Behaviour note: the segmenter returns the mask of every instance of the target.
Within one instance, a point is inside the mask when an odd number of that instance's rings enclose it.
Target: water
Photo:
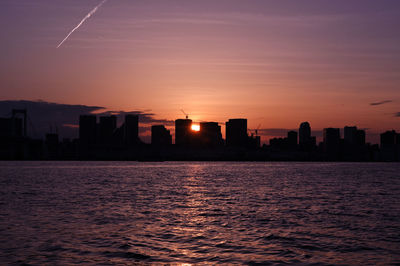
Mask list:
[[[268,265],[273,264],[400,264],[400,164],[376,163],[299,163],[173,162],[151,163],[125,162],[0,162],[0,261],[4,264],[124,264],[213,264],[217,263],[226,264]]]

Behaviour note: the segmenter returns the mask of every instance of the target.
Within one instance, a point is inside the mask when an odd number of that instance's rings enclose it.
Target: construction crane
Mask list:
[[[261,124],[259,124],[257,128],[255,130],[255,135],[258,136],[258,131],[261,126]]]
[[[182,113],[186,116],[186,119],[188,119],[189,115],[186,113],[185,112],[183,109],[180,109]]]

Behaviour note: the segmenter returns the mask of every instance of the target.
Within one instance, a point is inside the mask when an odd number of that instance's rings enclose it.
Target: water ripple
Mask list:
[[[295,163],[179,162],[156,163],[118,162],[0,162],[0,261],[4,264],[31,265],[52,264],[70,265],[81,264],[101,265],[128,264],[211,264],[278,265],[288,264],[305,265],[351,265],[400,264],[400,164],[360,163]]]

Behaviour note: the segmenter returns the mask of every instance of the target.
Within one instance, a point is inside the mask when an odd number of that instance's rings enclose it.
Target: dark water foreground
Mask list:
[[[165,263],[212,264],[216,263],[229,264],[267,265],[272,264],[400,264],[400,164],[376,163],[218,163],[175,162],[161,163],[113,162],[0,162],[0,258],[1,264],[90,264],[161,264]]]

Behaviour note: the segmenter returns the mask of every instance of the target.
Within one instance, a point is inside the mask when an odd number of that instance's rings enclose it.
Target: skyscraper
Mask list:
[[[79,139],[80,149],[86,150],[91,148],[95,145],[97,136],[96,131],[97,126],[96,121],[96,116],[94,115],[81,115],[79,119]]]
[[[399,134],[395,132],[397,131],[393,130],[391,131],[387,131],[383,133],[380,135],[381,155],[381,159],[385,161],[399,161],[400,159],[400,134]]]
[[[340,129],[338,128],[325,128],[323,131],[323,137],[324,151],[327,155],[329,159],[337,159],[339,155],[340,147]]]
[[[346,143],[347,144],[354,145],[356,143],[357,133],[357,127],[355,126],[345,126],[344,129],[344,139]]]
[[[218,146],[223,145],[222,135],[221,132],[221,128],[218,124],[217,122],[201,122],[200,125],[200,129],[201,141],[204,146],[209,147],[214,147]]]
[[[226,145],[228,146],[239,147],[243,147],[247,146],[248,141],[247,128],[247,119],[229,119],[229,120],[226,124]]]
[[[396,144],[400,144],[400,143],[395,143],[397,142],[398,134],[396,133],[397,132],[393,130],[391,131],[387,131],[381,134],[380,135],[380,141],[381,149],[388,149],[393,148]]]
[[[297,141],[298,135],[296,131],[289,131],[287,134],[287,140],[288,148],[292,150],[296,149],[297,147]]]
[[[316,138],[311,136],[311,128],[309,123],[307,122],[303,122],[300,124],[299,131],[299,146],[300,150],[305,151],[310,151],[314,149],[316,145]]]
[[[105,145],[110,145],[112,141],[112,137],[115,130],[116,130],[117,124],[116,118],[115,114],[110,116],[102,116],[100,117],[99,130],[99,138],[100,144]]]
[[[365,130],[357,130],[356,133],[356,137],[355,144],[358,146],[364,146],[366,143],[366,134]]]
[[[307,122],[303,122],[300,124],[299,131],[299,144],[302,145],[307,144],[309,141],[311,137],[311,128],[309,123]]]
[[[188,119],[179,119],[175,120],[175,144],[179,146],[185,146],[190,145],[191,137],[191,130],[192,120]]]
[[[131,147],[137,145],[139,142],[139,129],[138,116],[136,115],[125,115],[124,132],[124,141],[126,146]]]

